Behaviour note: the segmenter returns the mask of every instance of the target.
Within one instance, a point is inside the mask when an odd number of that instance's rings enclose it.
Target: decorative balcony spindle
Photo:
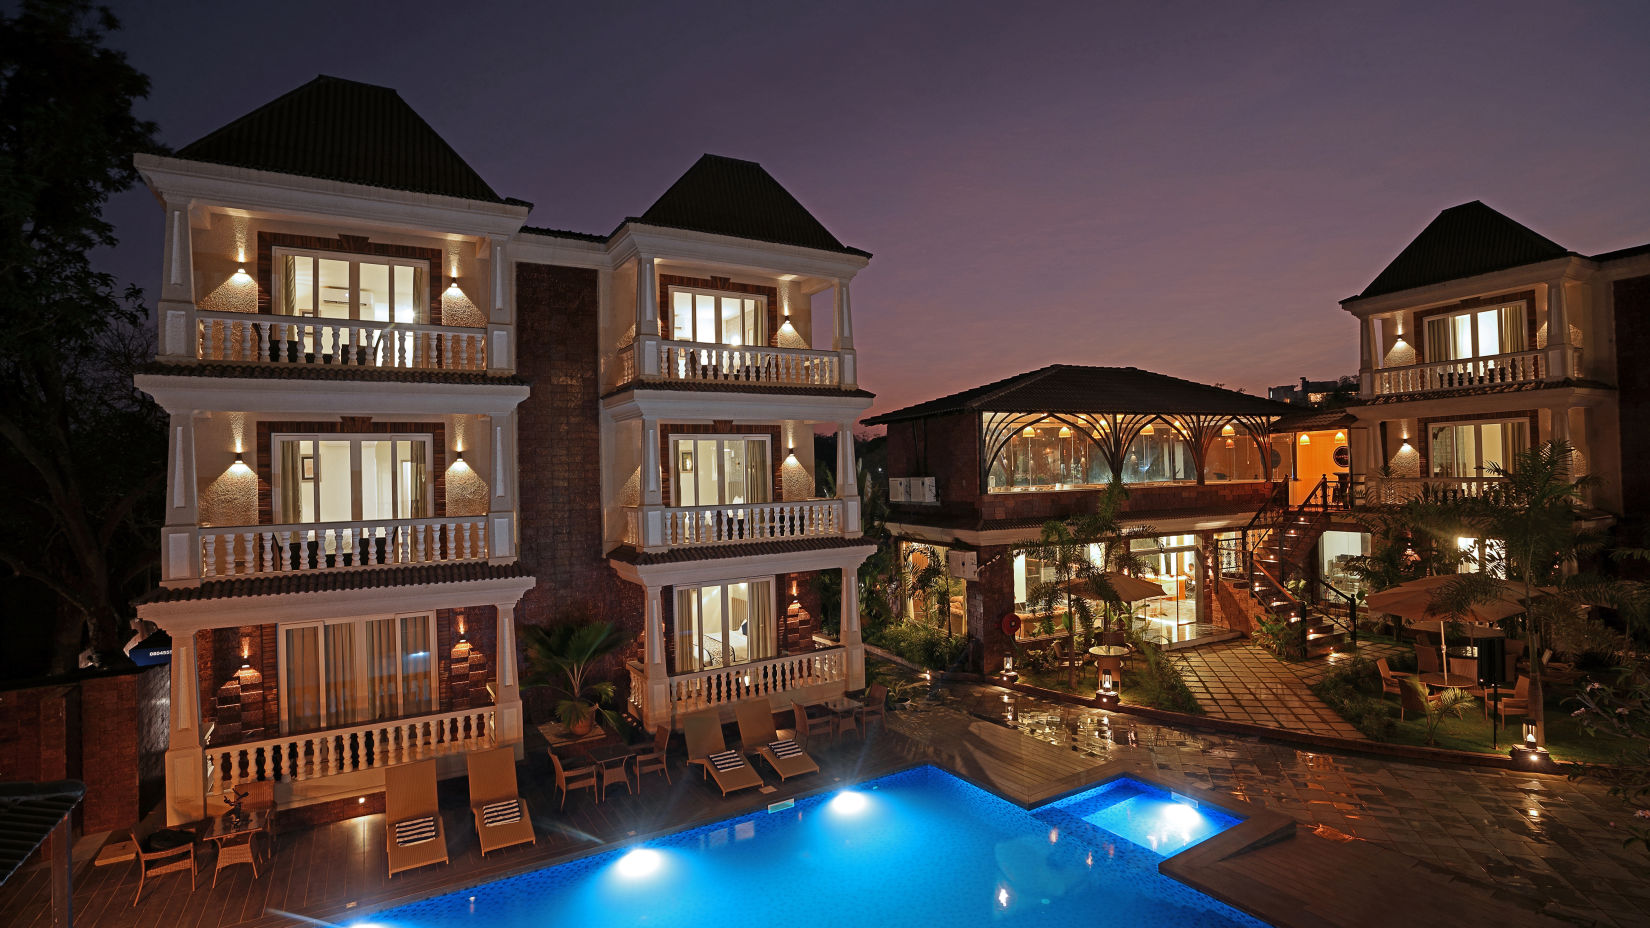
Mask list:
[[[311,525],[212,527],[199,529],[201,577],[205,578],[423,563],[448,563],[488,558],[483,516],[460,519],[416,519]]]
[[[483,328],[333,319],[293,321],[289,318],[266,314],[204,312],[197,312],[197,353],[200,360],[248,363],[414,368],[444,370],[486,370],[486,334]]]

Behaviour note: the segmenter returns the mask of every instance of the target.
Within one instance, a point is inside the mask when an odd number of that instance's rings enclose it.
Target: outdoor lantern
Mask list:
[[[1535,722],[1527,720],[1524,724],[1524,744],[1527,749],[1534,750],[1538,747],[1537,738],[1537,727]]]
[[[1110,693],[1113,689],[1113,682],[1110,668],[1102,669],[1102,684],[1101,688],[1103,692]]]
[[[251,278],[243,267],[239,267],[231,278],[233,283],[237,285],[244,285],[251,282]]]
[[[1345,443],[1347,440],[1347,434],[1343,431],[1337,431],[1333,439],[1338,443]]]

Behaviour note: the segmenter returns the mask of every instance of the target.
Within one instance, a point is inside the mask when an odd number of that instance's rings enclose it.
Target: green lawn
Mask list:
[[[1630,745],[1625,739],[1607,736],[1594,737],[1587,734],[1565,706],[1549,702],[1545,715],[1548,750],[1555,759],[1563,762],[1616,763],[1622,749]],[[1483,717],[1481,709],[1475,707],[1466,711],[1463,718],[1446,717],[1439,727],[1433,747],[1484,753],[1506,753],[1511,746],[1522,739],[1523,717],[1510,717],[1507,726],[1499,731],[1498,747],[1492,747],[1491,726]],[[1408,720],[1399,722],[1394,736],[1386,740],[1392,743],[1424,746],[1426,723],[1410,712]]]

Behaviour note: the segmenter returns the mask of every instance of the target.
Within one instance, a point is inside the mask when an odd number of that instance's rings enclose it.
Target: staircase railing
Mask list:
[[[1320,607],[1318,611],[1333,623],[1339,626],[1347,633],[1350,644],[1356,646],[1358,638],[1358,606],[1357,597],[1339,589],[1321,578],[1313,577],[1310,586]],[[1345,618],[1344,622],[1332,611],[1321,607],[1325,600],[1324,593],[1345,606]]]

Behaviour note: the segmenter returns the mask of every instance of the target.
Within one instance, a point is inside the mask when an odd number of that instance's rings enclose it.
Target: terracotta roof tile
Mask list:
[[[1558,381],[1534,381],[1467,387],[1446,390],[1382,395],[1360,402],[1359,406],[1373,406],[1472,396],[1505,394],[1569,388],[1616,389],[1606,383],[1588,379],[1569,378]]]
[[[495,565],[480,561],[463,563],[285,573],[271,576],[206,580],[196,587],[160,588],[137,600],[138,604],[163,603],[381,588],[531,577],[531,572],[519,563]]]

